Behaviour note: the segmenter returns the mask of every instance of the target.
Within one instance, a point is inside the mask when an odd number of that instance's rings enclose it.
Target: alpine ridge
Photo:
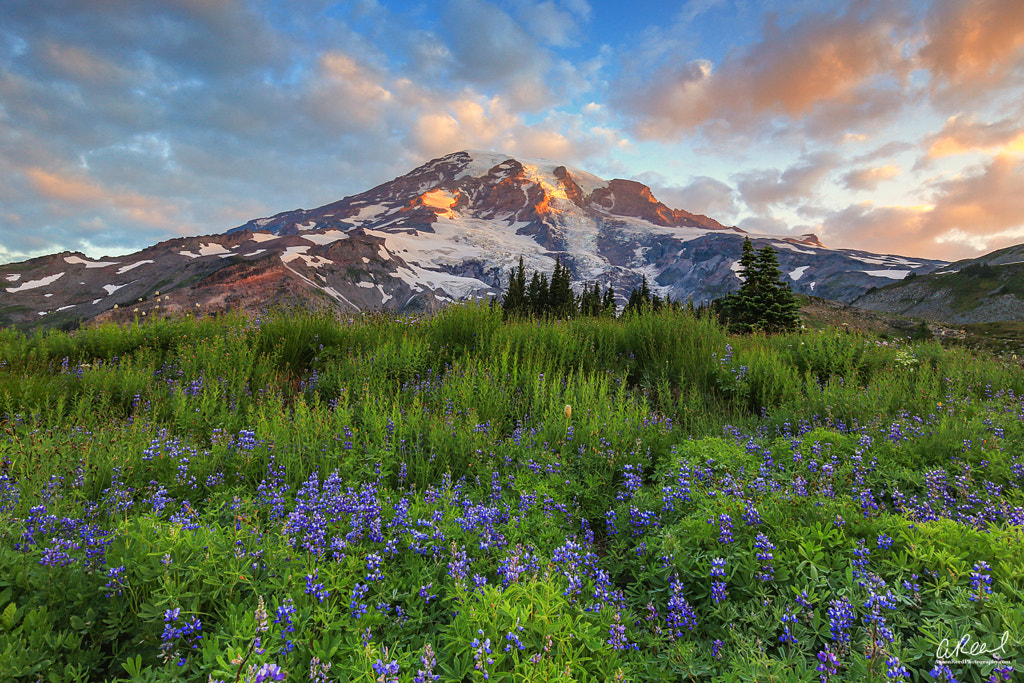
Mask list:
[[[569,268],[576,288],[592,283],[612,285],[623,300],[645,275],[654,292],[679,300],[708,301],[736,290],[740,283],[736,273],[743,238],[749,236],[758,248],[768,243],[776,249],[781,269],[795,291],[850,303],[872,288],[947,266],[946,262],[828,248],[813,235],[790,237],[750,234],[705,216],[665,206],[640,182],[618,179],[607,181],[579,169],[542,160],[526,160],[492,152],[462,151],[432,160],[391,181],[313,210],[297,209],[253,220],[220,234],[168,240],[124,257],[93,259],[69,251],[0,267],[0,325],[69,327],[88,321],[187,311],[207,313],[230,309],[257,310],[276,303],[300,301],[345,311],[381,309],[402,312],[429,312],[448,302],[496,295],[521,256],[528,270],[552,271],[556,258]]]

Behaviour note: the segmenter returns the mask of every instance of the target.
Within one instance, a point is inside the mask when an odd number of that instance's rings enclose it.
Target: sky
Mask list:
[[[357,0],[341,3],[312,0],[6,0],[0,4],[0,264],[69,249],[95,257],[128,253],[165,239],[222,232],[254,218],[297,208],[313,208],[371,188],[438,156],[465,149],[489,150],[572,165],[604,177],[644,181],[664,203],[755,232],[787,235],[815,234],[828,246],[956,261],[1024,241],[1024,8],[1019,0],[850,0],[630,2],[586,0]]]

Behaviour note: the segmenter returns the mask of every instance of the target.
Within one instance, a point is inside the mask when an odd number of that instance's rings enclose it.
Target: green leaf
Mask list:
[[[6,631],[10,631],[15,625],[18,610],[16,604],[12,602],[8,605],[0,615],[0,622]]]
[[[134,658],[130,658],[122,663],[122,667],[128,674],[132,678],[136,678],[140,676],[142,671],[142,660],[141,655],[138,655]]]

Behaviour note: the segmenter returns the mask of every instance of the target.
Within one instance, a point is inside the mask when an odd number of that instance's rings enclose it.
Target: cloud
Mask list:
[[[767,213],[772,205],[783,203],[797,203],[810,200],[819,182],[838,165],[838,160],[832,153],[822,152],[805,157],[798,163],[782,171],[778,169],[759,169],[742,172],[734,176],[739,194],[746,205],[756,213]]]
[[[1014,82],[1021,83],[1021,68],[1024,64],[1024,14],[1019,0],[936,0],[929,10],[925,25],[927,40],[918,53],[919,62],[933,73],[932,86],[939,100],[959,103]]]
[[[132,221],[166,229],[172,226],[176,209],[164,201],[129,191],[109,189],[83,176],[49,171],[38,168],[27,169],[26,176],[32,186],[39,195],[47,199],[55,200],[87,210],[109,210],[122,215]]]
[[[552,113],[540,121],[528,122],[512,108],[509,102],[500,97],[488,98],[472,90],[465,90],[458,98],[450,99],[420,91],[415,111],[411,113],[409,142],[418,160],[422,161],[461,149],[491,149],[528,158],[545,158],[572,164],[601,153],[623,143],[615,130],[590,125],[584,117]]]
[[[537,2],[530,0],[519,0],[514,5],[520,19],[532,35],[545,44],[559,47],[576,46],[581,32],[582,24],[588,20],[591,14],[591,6],[584,0],[571,0],[567,2],[556,2],[552,0],[544,0]]]
[[[887,159],[917,148],[913,143],[902,141],[891,141],[883,144],[875,149],[861,155],[854,157],[853,162],[859,164],[865,164],[874,162],[880,159]]]
[[[900,168],[891,164],[879,167],[871,168],[858,168],[850,170],[842,176],[842,183],[849,190],[874,191],[881,182],[894,178],[900,174]]]
[[[1024,153],[1024,122],[1019,118],[1009,118],[991,123],[978,122],[972,115],[958,115],[948,119],[942,130],[926,139],[927,150],[926,158],[931,159],[979,151],[998,151],[1002,153]]]
[[[1006,155],[1001,155],[992,159],[979,173],[961,176],[938,184],[934,210],[928,214],[925,226],[930,232],[951,242],[958,241],[950,234],[955,230],[962,234],[974,236],[986,245],[998,240],[1000,235],[1024,236],[1024,160]]]
[[[384,124],[384,115],[392,101],[392,94],[385,85],[386,76],[372,67],[343,52],[331,51],[319,56],[315,77],[308,92],[302,95],[310,113],[325,125],[338,131],[351,132],[368,132]]]
[[[655,197],[670,207],[708,216],[724,223],[734,221],[739,213],[736,192],[731,186],[714,178],[703,176],[692,177],[686,185],[671,184],[661,173],[647,172],[636,176],[636,179],[650,187]]]
[[[919,257],[938,258],[948,257],[952,250],[942,248],[935,243],[934,236],[925,230],[923,216],[931,208],[897,206],[875,207],[869,200],[849,206],[833,213],[824,219],[820,227],[822,240],[835,247],[854,248],[886,254],[914,255]]]
[[[738,226],[744,231],[752,234],[769,235],[775,236],[788,234],[792,232],[791,227],[785,221],[769,216],[752,216],[742,219]]]
[[[887,253],[893,252],[953,260],[970,257],[1020,242],[1024,235],[1024,160],[1001,154],[974,172],[933,184],[932,204],[914,207],[902,206],[875,207],[869,202],[855,204],[834,213],[823,221],[822,230],[826,237],[842,246],[849,246]]]
[[[453,74],[476,86],[501,87],[517,108],[537,110],[551,101],[552,95],[544,79],[552,61],[548,52],[508,14],[498,7],[478,0],[451,0],[445,7],[443,24],[454,63]]]
[[[624,77],[617,83],[612,102],[623,112],[631,116],[638,134],[649,139],[673,139],[716,122],[726,122],[729,131],[758,129],[770,125],[775,116],[797,121],[824,109],[810,132],[823,136],[839,134],[861,122],[891,114],[902,103],[891,78],[903,75],[905,62],[894,36],[904,23],[898,12],[864,9],[862,3],[855,4],[847,14],[838,15],[807,14],[783,30],[769,16],[760,41],[727,56],[717,69],[706,59],[660,66],[649,78]],[[884,75],[890,82],[878,81]]]

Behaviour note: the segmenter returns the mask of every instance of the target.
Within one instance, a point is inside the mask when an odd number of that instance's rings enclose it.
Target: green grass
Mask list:
[[[332,664],[331,681],[378,681],[374,663],[398,662],[402,683],[412,681],[430,644],[443,680],[484,680],[476,665],[489,659],[490,680],[748,680],[817,681],[817,653],[827,646],[840,655],[843,680],[884,680],[885,658],[897,656],[923,681],[942,638],[1015,639],[1007,660],[1024,665],[1017,642],[1024,633],[1024,552],[1019,540],[1024,477],[1024,370],[985,352],[830,329],[776,336],[729,336],[713,319],[676,312],[625,318],[503,322],[501,312],[467,304],[419,320],[370,315],[341,319],[310,313],[161,320],[59,332],[0,331],[0,670],[12,680],[253,680],[260,665],[279,664],[293,680],[308,680],[315,657]],[[884,580],[898,609],[883,612],[894,638],[871,660],[870,597],[883,590],[853,562],[866,549],[870,576]],[[828,608],[847,599],[857,615],[845,647],[831,640]],[[713,558],[725,560],[727,600],[715,600],[709,573]],[[990,565],[993,594],[980,594],[970,580],[978,561]],[[958,680],[985,681],[995,666],[954,665]],[[166,632],[194,618],[202,622],[202,641]],[[779,641],[788,609],[797,644]],[[614,649],[616,628],[636,648]],[[723,542],[722,518],[732,520],[734,539]],[[267,631],[259,631],[258,605],[269,612]]]

